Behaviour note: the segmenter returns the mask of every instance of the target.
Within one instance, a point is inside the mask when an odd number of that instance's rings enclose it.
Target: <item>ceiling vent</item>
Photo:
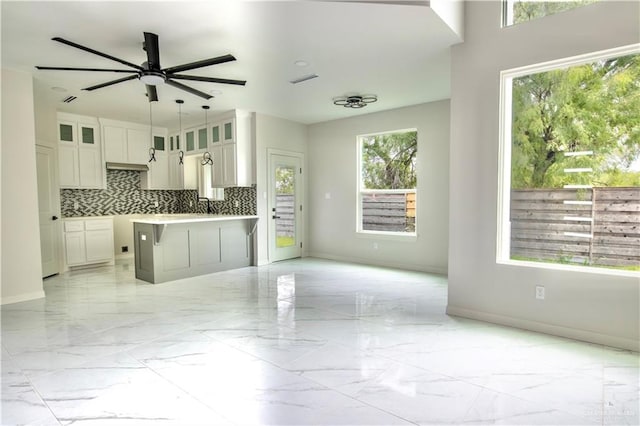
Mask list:
[[[309,74],[311,75],[306,75],[290,81],[290,83],[295,84],[301,83],[315,78],[320,77],[316,74]]]
[[[78,99],[76,98],[78,97],[70,95],[72,96],[69,96],[64,99],[63,100],[64,103],[70,103],[75,100]]]

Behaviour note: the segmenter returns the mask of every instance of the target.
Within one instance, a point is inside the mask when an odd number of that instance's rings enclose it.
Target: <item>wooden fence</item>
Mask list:
[[[640,266],[640,188],[594,188],[592,189],[557,189],[513,190],[511,194],[511,257],[545,260],[555,262],[601,266]]]
[[[279,217],[276,221],[277,237],[293,237],[295,234],[295,196],[292,194],[278,194],[276,197],[276,212],[273,214]]]
[[[395,232],[415,232],[415,193],[407,193],[405,194],[363,194],[362,218],[363,222],[363,230],[375,230]]]

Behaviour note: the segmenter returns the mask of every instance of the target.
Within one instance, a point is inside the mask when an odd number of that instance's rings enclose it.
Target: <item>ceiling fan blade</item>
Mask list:
[[[52,40],[74,47],[105,58],[115,61],[128,66],[136,69],[142,71],[143,69],[142,67],[115,57],[75,43],[59,37],[53,37]]]
[[[63,67],[55,67],[39,66],[35,66],[39,70],[54,70],[77,71],[90,71],[105,72],[128,73],[138,73],[138,71],[134,70],[107,69],[89,68],[85,68]]]
[[[233,56],[230,54],[218,57],[199,61],[191,63],[168,68],[162,70],[168,74],[180,72],[203,67],[219,64],[236,60],[237,59]]]
[[[216,83],[229,84],[240,85],[244,86],[246,84],[246,80],[238,80],[226,79],[211,77],[195,76],[176,74],[169,74],[166,78],[172,78],[186,80],[198,81]]]
[[[133,75],[131,76],[125,77],[120,79],[114,80],[104,83],[89,87],[82,89],[83,90],[91,91],[94,90],[112,85],[130,80],[137,79],[138,77],[137,75]]]
[[[151,102],[158,101],[157,91],[156,86],[150,85],[146,85],[147,95],[150,103]]]
[[[147,60],[148,66],[150,70],[160,70],[160,65],[158,37],[155,33],[144,32],[144,49],[147,53]]]
[[[190,87],[178,82],[171,80],[168,77],[165,81],[165,83],[172,86],[190,93],[208,100],[212,98],[213,96]]]

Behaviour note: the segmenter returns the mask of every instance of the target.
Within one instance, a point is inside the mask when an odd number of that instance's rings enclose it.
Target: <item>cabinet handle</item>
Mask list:
[[[282,217],[274,215],[271,217],[274,219],[279,219]]]
[[[58,218],[58,217],[54,215],[53,215],[51,219],[54,221],[59,219]]]

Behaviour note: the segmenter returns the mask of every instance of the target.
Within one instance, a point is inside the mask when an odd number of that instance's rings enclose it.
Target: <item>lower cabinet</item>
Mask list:
[[[65,271],[71,267],[89,265],[100,263],[114,264],[113,221],[113,217],[97,217],[95,218],[68,218],[63,220],[64,267]]]

